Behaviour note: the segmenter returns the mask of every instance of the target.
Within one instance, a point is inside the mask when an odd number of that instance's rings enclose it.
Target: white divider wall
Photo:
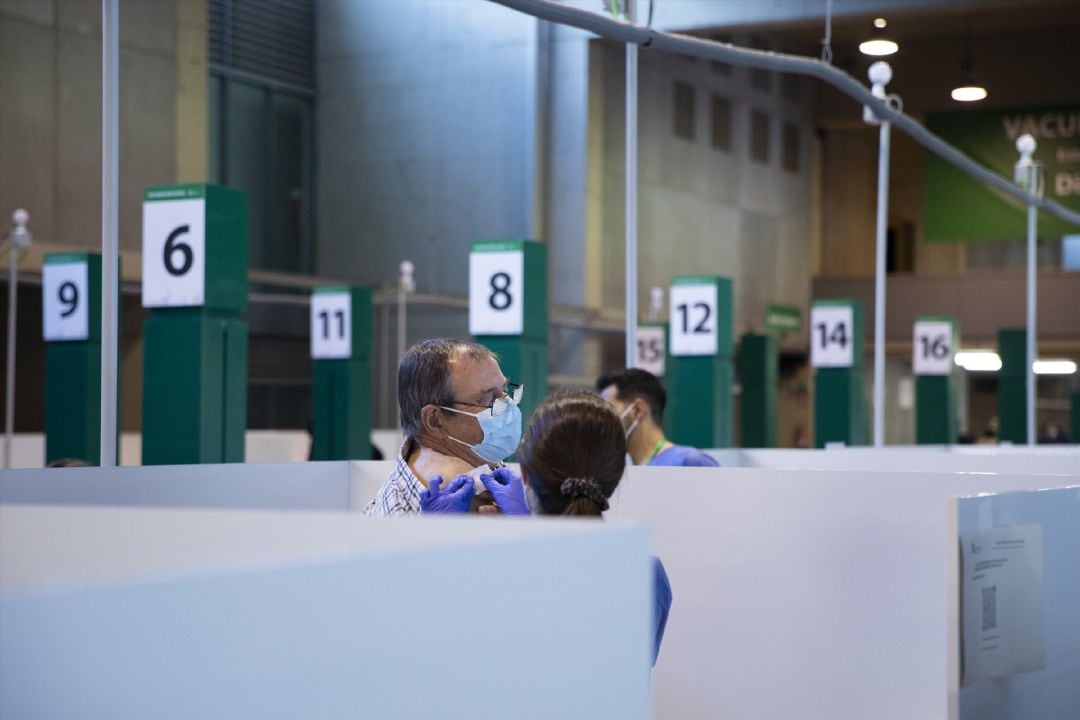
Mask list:
[[[651,573],[647,531],[613,524],[420,518],[384,522],[338,513],[279,513],[8,506],[0,514],[0,717],[111,717],[425,717],[609,717],[644,718],[649,716]]]
[[[1054,477],[896,472],[798,472],[762,469],[644,468],[632,467],[616,495],[609,517],[642,522],[654,530],[654,550],[666,564],[673,590],[673,605],[654,677],[654,705],[658,718],[788,718],[831,720],[877,718],[946,718],[949,586],[947,497],[1003,489],[1033,489],[1061,483]]]
[[[724,467],[748,467],[805,470],[871,471],[881,469],[915,472],[985,472],[1012,474],[1080,474],[1080,445],[1032,447],[1021,446],[895,446],[880,448],[858,447],[822,450],[798,449],[720,449],[707,451]]]
[[[952,692],[958,693],[958,713],[949,715],[964,720],[1007,720],[1080,717],[1080,485],[1072,487],[1034,492],[1012,492],[985,496],[958,498],[952,506],[955,529],[950,546],[955,547],[959,534],[1012,525],[1039,525],[1042,529],[1043,559],[1042,569],[1043,585],[1042,591],[1045,643],[1045,669],[976,682],[960,689],[959,651],[952,653]],[[961,569],[959,561],[953,563],[954,607],[959,607],[960,597]],[[961,634],[959,613],[950,615],[950,635],[959,641]]]

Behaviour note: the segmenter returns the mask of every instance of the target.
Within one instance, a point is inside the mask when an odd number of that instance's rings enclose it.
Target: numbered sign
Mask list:
[[[817,368],[842,367],[852,367],[854,363],[854,328],[852,308],[847,306],[813,306],[811,312],[811,365]]]
[[[716,284],[676,284],[671,287],[669,297],[670,309],[669,318],[669,331],[672,356],[716,355],[718,349],[717,310],[718,297]]]
[[[202,306],[204,302],[205,288],[205,198],[190,199],[156,199],[144,201],[143,209],[142,302],[144,307]]]
[[[524,331],[524,260],[522,251],[475,251],[470,254],[469,307],[469,331],[472,336],[495,335],[521,335]]]
[[[636,343],[637,347],[637,359],[636,366],[658,377],[663,377],[665,370],[665,337],[664,328],[652,326],[637,327]]]
[[[914,326],[913,368],[916,375],[949,375],[953,369],[953,358],[955,350],[953,346],[954,328],[952,323],[945,321],[917,321]]]
[[[88,267],[86,262],[54,263],[46,262],[43,267],[43,333],[45,341],[77,341],[86,340],[89,336],[89,292]]]
[[[352,339],[351,335],[352,321],[351,295],[347,292],[314,293],[311,298],[310,317],[310,347],[311,357],[315,359],[349,359],[352,355]]]

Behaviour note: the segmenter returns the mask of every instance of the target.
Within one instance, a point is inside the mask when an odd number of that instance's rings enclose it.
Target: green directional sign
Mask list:
[[[764,324],[766,332],[778,335],[795,332],[800,332],[802,328],[802,313],[798,307],[776,304],[768,304],[765,309]]]
[[[1080,104],[1053,107],[938,113],[927,113],[926,127],[982,165],[1011,180],[1019,154],[1014,143],[1022,134],[1031,134],[1038,144],[1033,158],[1044,166],[1045,196],[1080,212]],[[927,242],[955,242],[1020,240],[1026,237],[1026,209],[1023,203],[977,181],[932,153],[926,153],[924,169],[924,236]],[[1056,237],[1080,232],[1080,228],[1040,212],[1038,234],[1043,237]]]

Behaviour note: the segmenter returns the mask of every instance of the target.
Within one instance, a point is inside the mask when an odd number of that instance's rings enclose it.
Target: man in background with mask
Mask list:
[[[495,467],[515,451],[520,440],[522,425],[518,404],[523,389],[505,378],[494,354],[483,346],[451,339],[432,339],[412,346],[399,363],[398,392],[400,420],[405,437],[394,470],[364,511],[370,516],[385,516],[420,513],[420,495],[430,487],[436,494],[443,479],[453,482],[447,490],[472,497],[472,488],[461,478],[481,466]]]
[[[665,466],[691,466],[714,467],[719,465],[714,458],[692,447],[675,444],[665,438],[662,428],[662,417],[666,402],[666,393],[659,379],[647,371],[632,368],[601,376],[596,383],[596,388],[602,398],[606,400],[620,417],[626,434],[628,451],[635,465]]]

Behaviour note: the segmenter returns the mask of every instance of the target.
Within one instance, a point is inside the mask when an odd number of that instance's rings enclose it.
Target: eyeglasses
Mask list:
[[[502,395],[494,400],[490,405],[485,405],[451,399],[450,403],[468,405],[474,407],[480,407],[491,410],[492,416],[499,416],[509,408],[510,404],[519,405],[523,395],[524,385],[511,382],[507,382]]]

